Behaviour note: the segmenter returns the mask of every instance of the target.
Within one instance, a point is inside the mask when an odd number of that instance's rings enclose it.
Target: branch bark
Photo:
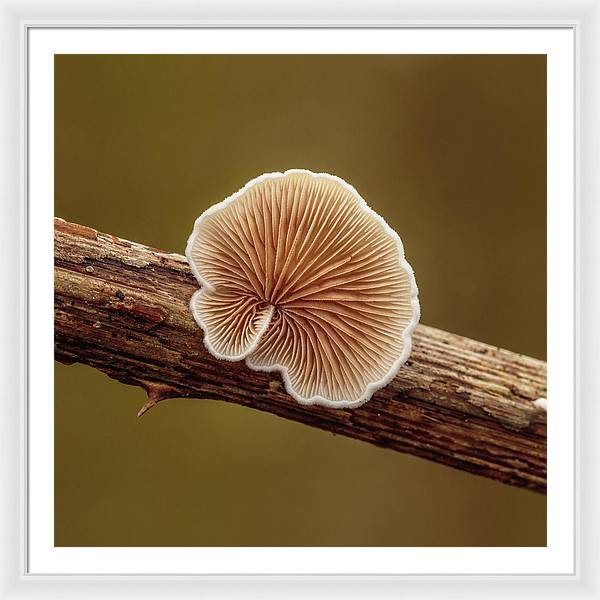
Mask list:
[[[301,406],[286,394],[278,374],[251,371],[242,363],[224,363],[211,356],[204,348],[201,332],[188,310],[189,299],[198,286],[184,257],[130,242],[55,218],[55,359],[66,364],[80,362],[96,368],[122,383],[142,386],[149,396],[139,415],[166,398],[181,397],[210,398],[237,403],[336,433],[428,459],[503,482],[541,492],[546,491],[546,410],[537,399],[546,396],[546,363],[420,324],[415,332],[413,353],[392,383],[377,392],[367,404],[353,410]]]

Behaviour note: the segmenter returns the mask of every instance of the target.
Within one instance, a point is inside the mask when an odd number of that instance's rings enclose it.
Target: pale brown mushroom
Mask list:
[[[253,180],[235,194],[204,212],[197,220],[185,251],[192,269],[201,286],[189,303],[194,317],[205,333],[205,346],[217,358],[229,360],[244,359],[252,370],[281,371],[288,393],[300,403],[352,408],[366,402],[376,390],[389,382],[410,354],[412,333],[420,317],[417,289],[412,269],[405,259],[401,240],[379,215],[369,208],[353,187],[337,177],[303,170],[294,170],[264,175]]]

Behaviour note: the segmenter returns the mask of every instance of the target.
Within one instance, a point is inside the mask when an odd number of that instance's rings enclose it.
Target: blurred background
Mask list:
[[[423,323],[545,360],[546,345],[546,63],[543,55],[155,55],[56,55],[55,60],[55,215],[164,250],[182,253],[196,216],[261,173],[296,168],[328,172],[344,178],[399,232],[419,286]],[[162,403],[140,420],[135,417],[146,396],[141,389],[123,385],[88,367],[55,365],[55,545],[60,546],[533,546],[546,545],[546,497],[220,401],[177,399]]]

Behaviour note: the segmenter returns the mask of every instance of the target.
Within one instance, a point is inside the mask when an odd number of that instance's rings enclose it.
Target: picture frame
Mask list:
[[[389,598],[402,592],[419,597],[436,597],[451,587],[460,596],[479,595],[527,597],[537,593],[593,598],[599,593],[598,578],[592,567],[597,555],[592,543],[599,529],[596,519],[598,488],[594,457],[598,455],[598,443],[592,434],[598,411],[592,404],[599,390],[594,365],[597,360],[598,323],[593,314],[599,295],[596,262],[599,254],[593,228],[598,225],[594,198],[598,197],[597,153],[599,96],[597,68],[600,9],[597,2],[565,3],[544,11],[535,5],[492,1],[483,8],[471,4],[460,7],[460,15],[449,15],[443,2],[426,2],[413,9],[386,3],[360,8],[347,8],[333,19],[326,17],[337,9],[335,3],[303,8],[264,3],[252,17],[241,2],[215,8],[188,5],[185,16],[173,23],[167,3],[161,9],[161,15],[127,21],[132,4],[106,7],[85,3],[94,13],[104,12],[102,23],[94,19],[71,20],[74,8],[68,5],[56,7],[52,20],[46,20],[46,2],[24,8],[7,6],[2,23],[11,51],[5,54],[3,69],[7,90],[12,90],[5,107],[8,134],[5,143],[6,194],[7,214],[3,239],[9,240],[11,288],[20,292],[4,299],[3,315],[18,313],[18,319],[7,319],[3,361],[8,397],[14,402],[3,402],[2,437],[8,445],[2,462],[4,537],[2,558],[2,592],[5,597],[72,593],[84,597],[121,597],[171,594],[181,598],[202,593],[210,597],[233,597],[251,594],[294,597],[307,594],[318,597],[334,593],[354,598],[374,593]],[[567,29],[573,32],[575,44],[575,126],[574,155],[575,201],[575,340],[574,373],[576,385],[575,430],[575,563],[572,571],[513,575],[386,574],[251,574],[175,575],[170,573],[115,575],[28,572],[28,542],[27,515],[34,490],[29,481],[29,441],[24,433],[28,422],[27,379],[32,331],[27,331],[27,306],[32,304],[27,281],[28,261],[26,227],[28,221],[26,168],[29,157],[27,122],[28,96],[27,63],[29,34],[35,28],[95,28],[108,26],[118,28],[284,28],[448,28]],[[550,482],[549,495],[559,486]],[[14,149],[20,147],[18,166]],[[20,86],[14,85],[20,75]]]

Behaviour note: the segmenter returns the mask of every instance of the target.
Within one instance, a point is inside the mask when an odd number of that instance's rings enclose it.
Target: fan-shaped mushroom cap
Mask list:
[[[192,269],[202,287],[193,295],[190,306],[196,320],[205,333],[205,346],[217,358],[229,360],[245,359],[251,369],[282,372],[288,393],[301,403],[341,407],[355,407],[367,401],[373,392],[390,381],[410,354],[412,333],[419,319],[418,292],[411,267],[405,260],[401,240],[379,215],[369,208],[353,187],[337,177],[301,170],[259,176],[235,194],[204,212],[197,220],[185,251]]]

